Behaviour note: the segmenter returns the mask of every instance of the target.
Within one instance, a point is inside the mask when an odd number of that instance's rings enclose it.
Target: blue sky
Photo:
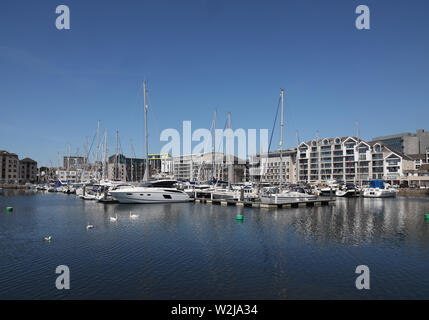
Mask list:
[[[218,127],[223,128],[228,111],[232,113],[232,128],[272,128],[280,87],[286,88],[286,146],[296,146],[296,129],[302,141],[313,139],[318,129],[320,137],[356,135],[355,123],[359,121],[361,138],[368,139],[381,135],[403,132],[413,132],[419,128],[428,129],[429,63],[428,59],[429,39],[429,2],[424,0],[398,1],[377,0],[247,1],[238,0],[136,1],[50,1],[19,1],[3,0],[0,4],[0,148],[37,160],[41,164],[57,163],[57,151],[65,155],[67,143],[71,145],[72,154],[84,151],[85,137],[93,138],[98,121],[109,130],[109,152],[115,152],[115,131],[119,130],[122,150],[129,155],[131,138],[138,157],[144,154],[143,132],[144,128],[141,85],[143,78],[148,80],[151,105],[150,118],[150,153],[160,151],[159,134],[165,128],[181,128],[183,120],[192,120],[192,128],[210,128],[215,107],[218,111]],[[71,30],[61,32],[55,28],[55,7],[61,4],[69,5],[71,13]],[[355,8],[362,3],[371,9],[371,31],[360,31],[355,28]],[[274,138],[278,143],[278,131]]]

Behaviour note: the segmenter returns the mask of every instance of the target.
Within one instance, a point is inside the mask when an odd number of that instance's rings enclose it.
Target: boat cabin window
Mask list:
[[[152,182],[149,182],[145,183],[142,185],[140,186],[144,187],[151,188],[149,187],[156,188],[174,188],[177,183],[176,181],[156,181]]]

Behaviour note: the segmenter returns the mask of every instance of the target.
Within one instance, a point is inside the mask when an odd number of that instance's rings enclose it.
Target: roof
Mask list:
[[[426,154],[410,154],[407,156],[414,160],[425,160],[426,158]]]
[[[6,155],[16,157],[18,157],[17,154],[7,152],[6,150],[0,150],[0,154],[2,155]]]

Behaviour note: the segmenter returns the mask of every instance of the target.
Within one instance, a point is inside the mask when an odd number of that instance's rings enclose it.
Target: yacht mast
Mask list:
[[[229,154],[230,158],[228,162],[228,158],[226,159],[228,170],[228,181],[229,185],[233,184],[234,183],[233,174],[234,170],[233,172],[234,156],[234,154],[231,155],[230,156]],[[228,123],[227,128],[230,129],[231,129],[231,112],[228,112]],[[226,157],[228,157],[229,156],[227,154]]]
[[[212,166],[213,164],[212,171],[212,178],[214,178],[216,174],[216,169],[215,162],[216,164],[215,154],[216,136],[216,108],[214,111],[214,122],[213,131],[213,135],[212,158]]]
[[[108,132],[106,128],[105,130],[104,138],[103,149],[103,163],[104,161],[102,168],[103,168],[102,179],[105,180],[107,179],[107,162],[108,164],[107,157],[107,138]]]
[[[115,168],[114,179],[117,180],[118,180],[119,172],[118,168],[119,166],[119,134],[117,129],[116,134],[116,149],[115,164]]]
[[[283,178],[283,142],[284,122],[284,90],[282,87],[281,92],[281,129],[280,148],[280,182],[279,187],[280,191],[282,190]]]
[[[95,169],[95,177],[98,181],[99,176],[98,173],[98,163],[99,157],[98,159],[99,154],[100,144],[100,120],[98,120],[97,125],[97,148],[96,152]]]
[[[146,165],[145,172],[144,176],[143,181],[146,182],[149,180],[150,170],[149,166],[148,147],[148,128],[147,115],[147,111],[148,107],[146,101],[146,94],[147,90],[146,85],[146,79],[143,83],[144,99],[144,103],[145,123],[145,135],[146,155]]]

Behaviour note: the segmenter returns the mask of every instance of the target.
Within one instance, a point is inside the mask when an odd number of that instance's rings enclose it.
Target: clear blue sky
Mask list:
[[[286,88],[286,146],[295,146],[297,129],[302,140],[311,140],[319,129],[320,137],[355,135],[355,123],[359,120],[361,137],[366,139],[385,134],[413,131],[419,128],[429,129],[429,58],[429,2],[425,0],[397,1],[392,0],[232,1],[220,0],[154,1],[62,1],[22,1],[2,0],[0,4],[0,148],[37,160],[41,164],[56,164],[57,152],[66,153],[66,145],[71,144],[73,155],[78,147],[82,155],[86,136],[92,141],[98,119],[109,132],[109,151],[114,152],[116,129],[120,132],[122,150],[129,155],[131,138],[138,156],[143,156],[143,115],[141,85],[143,79],[148,79],[152,109],[150,113],[150,152],[155,153],[160,150],[159,134],[163,128],[181,128],[182,120],[192,120],[193,128],[210,128],[214,107],[218,110],[219,127],[223,127],[227,112],[232,112],[232,128],[272,128],[280,87]],[[69,5],[71,12],[71,31],[58,31],[55,27],[55,7],[61,4]],[[355,8],[360,4],[368,5],[371,11],[371,31],[360,31],[355,28]]]

